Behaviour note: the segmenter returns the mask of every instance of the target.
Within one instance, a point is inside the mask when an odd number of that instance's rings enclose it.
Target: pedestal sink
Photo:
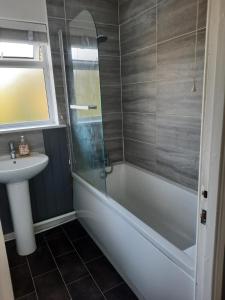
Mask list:
[[[12,159],[8,156],[0,156],[0,183],[6,183],[9,201],[13,224],[16,240],[17,250],[19,255],[26,255],[30,254],[36,250],[36,245],[33,227],[33,223],[32,216],[30,200],[29,187],[28,180],[35,176],[39,173],[47,166],[48,162],[48,158],[46,155],[38,153],[32,153],[30,156],[21,158]]]

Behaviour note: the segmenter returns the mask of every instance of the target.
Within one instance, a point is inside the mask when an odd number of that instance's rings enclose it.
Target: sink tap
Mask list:
[[[15,143],[12,141],[11,141],[7,144],[9,144],[10,155],[11,159],[15,159],[16,157]]]

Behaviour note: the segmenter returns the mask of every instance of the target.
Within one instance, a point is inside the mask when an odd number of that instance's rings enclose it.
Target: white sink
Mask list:
[[[48,162],[48,158],[46,155],[38,153],[32,153],[31,156],[26,157],[22,158],[10,159],[9,155],[0,157],[0,183],[5,183],[7,188],[8,196],[12,218],[17,247],[17,251],[19,255],[28,255],[36,250],[36,245],[33,227],[33,223],[31,207],[30,201],[29,186],[28,180],[35,176],[39,173],[47,166]]]
[[[48,162],[48,158],[46,155],[37,153],[32,153],[32,155],[27,157],[21,158],[12,159],[11,160],[9,156],[1,156],[0,159],[0,183],[6,183],[4,184],[19,182],[26,180],[28,180],[35,176],[39,173],[47,166]]]

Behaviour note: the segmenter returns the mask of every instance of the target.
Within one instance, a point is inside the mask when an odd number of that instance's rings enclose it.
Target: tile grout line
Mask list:
[[[38,294],[37,291],[36,286],[33,275],[32,274],[29,262],[28,258],[26,255],[26,259],[29,270],[32,280],[34,288],[34,289],[37,299],[38,300],[39,296],[38,298]]]
[[[52,269],[43,273],[33,276],[34,279],[47,275],[47,274],[57,270],[57,267],[56,267]]]
[[[48,248],[55,263],[58,271],[65,287],[70,298],[70,300],[72,299],[72,297],[67,286],[65,281],[59,268],[55,258],[51,250],[47,240],[46,239],[46,243]]]
[[[125,283],[127,282],[123,281],[117,284],[111,288],[107,289],[104,293],[105,294],[113,290],[122,285],[127,284]]]
[[[119,33],[119,44],[120,62],[120,101],[121,105],[122,121],[122,151],[123,161],[125,161],[125,152],[124,135],[124,125],[123,108],[123,86],[122,65],[122,60],[121,43],[121,32],[120,15],[120,0],[118,0],[118,21],[119,29],[118,27]]]
[[[91,276],[88,274],[86,275],[85,275],[75,280],[71,281],[67,283],[68,286],[73,284],[74,283],[78,282],[86,278],[89,278]]]
[[[83,262],[86,264],[93,262],[99,259],[104,257],[103,253],[102,255],[96,257],[89,260]]]
[[[124,21],[119,24],[122,25],[122,26],[134,20],[135,19],[139,18],[140,17],[149,11],[157,7],[157,4],[154,5],[141,11],[137,14],[128,18]]]
[[[129,137],[125,137],[125,141],[126,140],[134,142],[138,142],[139,143],[148,145],[153,146],[156,148],[160,148],[160,146],[159,146],[154,143],[147,142],[140,140]],[[185,151],[189,153],[190,154],[195,154],[199,152],[199,151],[194,150],[190,150],[186,148]]]
[[[80,259],[85,268],[92,279],[94,283],[102,295],[105,300],[107,300],[106,297],[105,297],[103,292],[99,286],[89,270],[82,258],[77,250],[74,245],[66,231],[62,226],[62,229],[67,239],[70,243],[78,256]]]
[[[125,56],[124,57],[135,54],[142,51],[155,47],[158,45],[159,46],[163,44],[167,43],[171,41],[191,35],[197,34],[199,31],[203,31],[205,29],[203,26],[203,28],[184,33],[173,37],[159,42],[157,40],[157,42],[147,46],[140,48],[136,50],[131,51],[124,54],[121,54],[121,57]]]
[[[192,78],[190,77],[186,78],[188,79],[171,79],[173,80],[165,79],[150,80],[144,81],[140,81],[124,83],[123,86],[126,87],[134,85],[142,84],[165,83],[185,83],[190,82],[188,83],[192,82]],[[198,76],[197,81],[201,81],[202,80],[200,76],[199,78]],[[128,100],[127,102],[129,102]]]
[[[30,292],[32,293],[29,293],[17,298],[14,299],[17,300],[23,300],[24,298],[25,297],[30,296],[34,294],[34,292]],[[38,298],[36,299],[38,300]]]

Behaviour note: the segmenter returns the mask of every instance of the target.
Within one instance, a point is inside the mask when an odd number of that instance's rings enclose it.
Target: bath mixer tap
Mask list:
[[[15,143],[12,141],[11,141],[7,144],[9,144],[10,155],[11,159],[15,159],[16,157]]]

